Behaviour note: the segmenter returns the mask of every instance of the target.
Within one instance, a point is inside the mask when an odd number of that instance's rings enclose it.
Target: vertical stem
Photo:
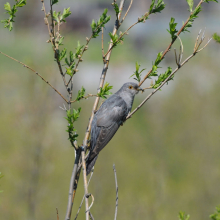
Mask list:
[[[71,216],[72,207],[75,195],[75,192],[74,187],[76,183],[75,182],[77,171],[77,167],[78,165],[81,152],[81,151],[80,147],[76,152],[76,156],[73,169],[71,177],[69,190],[68,201],[67,209],[66,214],[65,220],[70,220]]]
[[[85,211],[86,215],[86,220],[89,220],[89,211],[90,213],[89,209],[88,196],[88,186],[86,174],[86,169],[85,158],[85,154],[84,147],[82,151],[81,150],[82,164],[83,171],[84,187],[85,205],[86,213]]]

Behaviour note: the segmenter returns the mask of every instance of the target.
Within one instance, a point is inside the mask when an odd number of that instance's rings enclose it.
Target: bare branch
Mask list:
[[[83,173],[84,185],[85,202],[86,216],[86,220],[89,220],[89,208],[88,197],[89,199],[88,191],[88,187],[86,173],[86,169],[85,158],[85,154],[84,147],[81,152],[82,162]]]
[[[83,203],[85,196],[85,194],[83,197],[80,205],[75,217],[74,220],[76,220],[78,216]],[[91,173],[88,183],[88,187],[89,185],[89,184],[92,178],[94,172],[94,168],[93,166]]]
[[[25,64],[19,61],[14,58],[9,56],[10,55],[4,54],[4,53],[0,51],[1,54],[19,63],[23,65],[23,67],[25,67],[32,71],[33,72],[38,76],[46,83],[52,88],[53,88],[55,92],[56,92],[68,103],[67,99],[65,99],[63,95],[56,89],[46,80],[37,72],[33,69]]]
[[[132,5],[133,1],[134,0],[131,0],[130,3],[130,4],[124,16],[119,25],[121,26],[121,25],[125,19]]]
[[[70,220],[71,216],[72,207],[75,196],[77,186],[78,182],[76,181],[76,177],[77,173],[79,175],[77,172],[77,168],[79,161],[81,153],[81,148],[77,148],[79,149],[76,152],[76,156],[73,169],[71,177],[69,190],[68,201],[67,209],[66,214],[65,220]]]
[[[115,164],[113,164],[113,169],[115,178],[116,192],[116,200],[115,213],[114,220],[118,219],[117,218],[118,203],[118,189],[117,176],[116,171]]]
[[[59,220],[59,217],[58,208],[56,208],[57,216],[57,220]]]

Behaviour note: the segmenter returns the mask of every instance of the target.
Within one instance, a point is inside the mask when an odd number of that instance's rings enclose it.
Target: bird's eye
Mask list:
[[[129,86],[129,89],[132,89],[133,87],[134,86]]]

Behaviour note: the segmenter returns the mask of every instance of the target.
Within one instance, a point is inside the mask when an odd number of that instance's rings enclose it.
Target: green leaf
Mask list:
[[[84,45],[81,46],[79,41],[78,41],[75,55],[74,55],[76,59],[80,58],[77,56],[81,55],[82,49],[84,46]]]
[[[117,18],[119,13],[120,12],[118,4],[115,2],[111,5],[113,5],[116,15]]]
[[[57,4],[59,1],[60,0],[52,0],[52,5]]]
[[[192,28],[192,25],[194,21],[198,16],[197,16],[201,11],[202,10],[201,5],[199,7],[195,8],[193,12],[191,13],[190,18],[188,22],[183,29],[182,32],[189,32],[189,30],[188,30],[191,26]]]
[[[73,70],[70,68],[66,68],[66,74],[70,75],[72,78],[73,74]]]
[[[72,145],[73,146],[74,146],[74,142],[78,136],[79,135],[75,133],[76,131],[76,129],[74,129],[73,123],[79,118],[81,109],[80,107],[78,110],[73,109],[71,112],[71,109],[66,111],[67,114],[67,118],[64,118],[68,121],[68,125],[67,128],[69,129],[65,130],[69,133],[69,139]]]
[[[61,37],[58,42],[59,45],[63,45],[62,42],[64,38],[65,37]]]
[[[66,20],[65,19],[69,16],[71,15],[70,7],[66,9],[64,8],[63,14],[60,16],[60,21],[62,22],[66,22]]]
[[[179,214],[179,220],[189,220],[190,216],[191,215],[186,215],[184,212],[180,211]]]
[[[163,1],[162,0],[158,0],[156,4],[155,5],[155,0],[152,0],[149,11],[149,14],[156,13],[160,13],[165,7],[165,5]]]
[[[110,16],[107,16],[108,9],[104,9],[104,10],[103,14],[102,14],[97,22],[96,23],[93,19],[91,25],[92,31],[93,33],[92,38],[97,38],[95,37],[99,36],[100,31],[101,33],[101,28],[106,26],[104,25],[110,20]]]
[[[66,55],[66,48],[65,48],[60,52],[62,53],[58,52],[58,60],[61,61]],[[59,51],[59,50],[58,49],[58,51]]]
[[[11,7],[9,3],[8,2],[4,5],[4,9],[9,13],[11,12]]]
[[[174,41],[176,38],[177,37],[176,34],[178,31],[176,29],[177,23],[175,23],[175,18],[171,17],[171,18],[169,25],[169,29],[170,27],[169,31],[168,29],[166,30],[170,33],[172,41]]]
[[[105,96],[112,94],[110,91],[113,87],[114,86],[109,86],[109,83],[106,82],[104,86],[103,87],[102,89],[100,86],[100,91],[97,95],[102,98],[106,99],[107,97]]]
[[[204,2],[209,3],[211,1],[218,3],[218,1],[216,0],[204,0]]]
[[[82,86],[81,90],[78,91],[78,94],[76,100],[79,101],[80,101],[80,99],[84,98],[85,94],[85,90],[86,91],[84,87]]]
[[[159,66],[157,65],[162,61],[161,57],[162,59],[163,51],[159,53],[158,52],[157,57],[154,63],[155,66]]]
[[[172,72],[172,68],[170,67],[168,67],[168,68],[164,74],[160,74],[158,78],[155,82],[153,86],[152,84],[152,88],[156,89],[157,88],[169,77]],[[173,75],[167,82],[167,83],[171,80],[173,80],[173,76],[174,77]],[[155,69],[154,71],[156,71]]]
[[[193,0],[186,0],[189,6],[189,11],[192,12],[193,10],[193,6],[194,4]]]
[[[212,37],[213,37],[214,40],[218,43],[220,43],[220,36],[216,33],[214,33]]]
[[[141,73],[146,69],[142,69],[139,73],[139,71],[140,66],[137,61],[136,62],[136,70],[133,75],[130,76],[130,78],[134,76],[137,78],[132,78],[135,80],[139,82],[141,81]]]
[[[216,207],[216,213],[210,215],[209,217],[213,220],[220,220],[220,206]]]
[[[26,5],[26,0],[20,0],[20,1],[16,3],[16,7],[24,7],[22,6]]]

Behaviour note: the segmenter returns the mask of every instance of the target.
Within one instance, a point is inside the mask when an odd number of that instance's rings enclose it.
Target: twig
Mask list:
[[[182,62],[183,63],[177,66],[177,67],[169,76],[160,86],[147,96],[138,107],[133,110],[127,117],[126,120],[130,118],[131,118],[132,115],[145,104],[146,101],[148,100],[158,91],[165,85],[165,83],[169,81],[171,77],[173,77],[174,74],[184,65],[193,57],[199,52],[203,50],[208,44],[211,40],[213,38],[209,39],[207,43],[206,43],[204,47],[199,50],[198,50],[199,48],[197,47],[197,50],[191,55]],[[204,38],[201,38],[202,42],[203,42]]]
[[[56,208],[57,216],[57,220],[59,220],[59,217],[58,208]]]
[[[183,54],[183,45],[180,37],[178,36],[179,39],[181,44],[180,47],[179,57],[177,58],[176,50],[174,47],[175,57],[175,58],[177,66],[179,66],[181,62]]]
[[[119,25],[120,27],[121,25],[125,19],[132,5],[133,1],[134,0],[131,0],[130,3],[130,4],[124,16]]]
[[[83,203],[85,196],[85,194],[82,199],[81,203],[79,207],[75,217],[74,220],[76,220],[78,216]],[[88,183],[88,187],[89,185],[89,184],[93,175],[94,171],[94,167],[93,166],[91,173]]]
[[[65,220],[70,220],[71,216],[72,207],[76,191],[76,184],[77,186],[76,178],[75,178],[77,174],[77,168],[79,161],[81,153],[81,148],[77,148],[79,149],[76,152],[76,156],[73,169],[71,177],[69,190],[68,201],[67,209],[66,214]]]
[[[165,56],[168,52],[169,52],[171,47],[175,41],[176,41],[177,37],[173,39],[167,48],[164,52],[161,57],[161,61]],[[186,21],[180,29],[176,35],[177,36],[181,35],[180,34],[188,23],[190,19],[191,14]],[[151,73],[152,71],[152,69],[150,69],[148,73],[147,73],[143,79],[139,84],[139,86],[141,86]],[[197,8],[205,1],[201,0],[200,1],[196,7]]]
[[[117,176],[116,171],[115,164],[113,164],[113,168],[115,179],[116,193],[116,200],[115,213],[114,220],[118,219],[117,218],[118,203],[118,189]]]
[[[88,95],[83,97],[82,99],[86,99],[90,97],[99,97],[96,95],[92,94],[88,94]],[[79,100],[75,100],[70,102],[73,103]]]
[[[32,71],[33,72],[38,76],[52,88],[53,88],[55,92],[56,92],[67,102],[68,102],[67,99],[65,99],[63,95],[56,89],[47,81],[37,72],[33,69],[25,64],[19,61],[12,57],[11,57],[8,55],[0,51],[1,54],[19,63],[23,65],[23,67],[25,67]]]
[[[94,220],[94,218],[92,214],[90,213],[92,212],[89,212],[90,218],[93,220]]]
[[[88,191],[88,187],[86,173],[85,155],[84,146],[81,152],[82,162],[83,173],[84,185],[85,202],[86,216],[86,220],[89,220],[89,208],[88,197],[89,199]]]
[[[102,55],[104,63],[106,62],[105,58],[104,57],[104,36],[103,38],[104,32],[104,28],[102,26]]]

